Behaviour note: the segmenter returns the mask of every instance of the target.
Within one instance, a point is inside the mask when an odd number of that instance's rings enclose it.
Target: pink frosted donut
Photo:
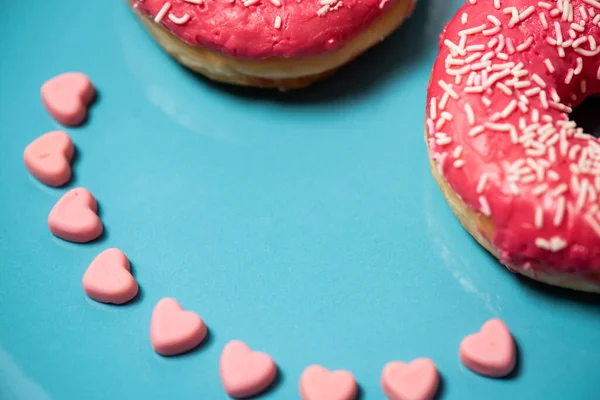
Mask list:
[[[426,137],[433,174],[454,212],[474,238],[510,269],[542,282],[585,291],[600,291],[600,143],[569,119],[569,112],[589,94],[600,93],[600,1],[594,0],[471,0],[458,11],[441,36],[439,55],[434,66],[428,90]]]
[[[135,10],[150,32],[164,49],[184,65],[215,80],[244,85],[287,89],[304,86],[332,73],[336,69],[378,42],[391,33],[413,10],[415,0],[165,0],[129,0]]]

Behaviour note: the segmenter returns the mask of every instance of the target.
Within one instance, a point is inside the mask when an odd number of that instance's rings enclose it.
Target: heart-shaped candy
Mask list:
[[[207,328],[204,322],[196,313],[189,311],[184,311],[177,301],[171,298],[164,298],[157,303],[151,316],[150,337],[152,346],[156,352],[164,356],[170,356],[180,354],[188,351],[199,345],[205,339],[207,332]]]
[[[235,398],[245,398],[257,395],[267,389],[273,382],[277,374],[277,368],[271,357],[265,353],[252,351],[246,344],[240,341],[231,341],[225,346],[220,359],[220,374],[222,383],[226,393]]]
[[[507,375],[514,369],[516,362],[516,349],[514,341],[510,332],[504,322],[499,319],[491,319],[484,324],[479,332],[465,337],[460,345],[459,356],[464,365],[473,371],[481,375],[499,378]]]
[[[52,233],[58,237],[68,241],[80,243],[86,243],[99,237],[103,231],[103,225],[97,214],[97,203],[93,195],[86,188],[76,188],[69,191],[61,197],[52,209],[48,218],[48,225]]]
[[[91,81],[85,74],[78,72],[69,72],[57,76],[45,82],[41,89],[41,97],[44,105],[53,118],[63,125],[74,126],[81,124],[87,118],[87,109],[89,104],[93,99],[95,95],[95,89]]]
[[[358,389],[356,382],[353,376],[350,372],[341,370],[337,371],[330,371],[318,365],[313,365],[306,368],[302,374],[300,380],[299,389],[302,400],[353,400],[356,398]]]
[[[26,167],[33,176],[43,183],[50,186],[57,187],[61,186],[68,182],[71,176],[71,171],[70,162],[74,153],[74,147],[71,139],[64,131],[54,131],[42,135],[27,146],[24,152],[24,162]]]
[[[84,274],[82,282],[85,293],[91,298],[97,301],[105,303],[122,304],[127,302],[134,298],[138,291],[138,284],[130,272],[130,264],[124,253],[120,249],[112,248],[103,251],[93,260]]]
[[[408,363],[397,361],[388,363],[383,370],[381,380],[382,387],[385,394],[389,400],[429,400],[433,399],[437,391],[439,384],[439,375],[436,367],[432,360],[425,358],[420,358]]]

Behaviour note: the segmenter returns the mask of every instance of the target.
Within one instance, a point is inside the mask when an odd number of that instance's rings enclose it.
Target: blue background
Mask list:
[[[225,342],[239,338],[255,349],[270,353],[280,367],[280,381],[265,399],[297,399],[297,381],[304,367],[315,362],[331,369],[348,369],[356,375],[364,399],[381,399],[380,374],[385,362],[425,356],[434,359],[443,377],[442,399],[587,399],[600,397],[600,299],[545,287],[513,276],[478,246],[456,221],[430,175],[423,133],[426,88],[439,33],[462,1],[421,0],[413,18],[389,39],[328,80],[305,91],[284,94],[219,86],[197,77],[177,65],[154,44],[123,2],[65,0],[3,3],[0,31],[2,58],[0,66],[0,400],[225,399],[218,376],[218,358]],[[39,134],[61,128],[45,112],[39,99],[39,87],[48,78],[71,69],[88,73],[100,92],[87,126],[67,130],[76,144],[75,178],[68,188],[50,189],[36,182],[23,167],[22,151]],[[474,375],[460,364],[457,354],[461,339],[491,317],[503,318],[514,333],[520,352],[519,370],[507,380],[491,380]],[[210,328],[210,337],[200,349],[181,357],[166,359],[154,354],[149,343],[149,319],[155,303],[164,296],[175,296],[185,308],[198,312]],[[101,305],[85,298],[80,281],[89,262],[106,247],[119,247],[130,257],[142,294],[131,304],[121,307]],[[91,245],[75,245],[53,238],[45,225],[49,210],[66,189],[81,185],[97,196],[107,234]]]

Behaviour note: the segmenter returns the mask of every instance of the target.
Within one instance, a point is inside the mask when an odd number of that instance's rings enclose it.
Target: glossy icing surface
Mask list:
[[[585,0],[535,2],[518,0],[509,3],[497,1],[473,1],[464,5],[447,26],[439,41],[440,53],[433,70],[428,92],[427,116],[429,149],[445,179],[469,207],[491,217],[495,226],[493,244],[500,250],[503,262],[534,268],[542,268],[575,272],[597,279],[600,271],[600,219],[598,195],[600,191],[600,143],[568,119],[568,113],[587,96],[600,91],[600,46],[600,2]]]
[[[396,0],[250,0],[243,1],[239,0],[170,0],[130,0],[142,13],[152,18],[187,43],[196,46],[204,46],[235,57],[255,59],[262,59],[270,57],[296,57],[322,54],[338,49],[376,21],[376,19],[396,4]]]

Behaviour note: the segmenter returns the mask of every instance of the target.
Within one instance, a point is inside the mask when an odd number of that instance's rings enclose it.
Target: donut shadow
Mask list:
[[[575,107],[569,117],[576,122],[579,126],[583,128],[585,132],[590,134],[597,138],[600,138],[600,119],[597,114],[600,107],[600,96],[589,96],[580,104]]]
[[[404,23],[387,38],[338,70],[331,77],[315,83],[305,88],[282,92],[275,89],[266,89],[238,86],[212,81],[182,66],[184,73],[198,80],[203,84],[232,96],[243,97],[257,101],[266,101],[299,105],[345,100],[358,96],[368,95],[397,75],[406,73],[428,55],[437,52],[437,36],[432,37],[425,32],[430,31],[441,32],[443,25],[436,27],[428,26],[429,12],[434,7],[447,7],[452,5],[438,0],[419,0],[413,13]],[[423,91],[428,83],[424,82]]]

